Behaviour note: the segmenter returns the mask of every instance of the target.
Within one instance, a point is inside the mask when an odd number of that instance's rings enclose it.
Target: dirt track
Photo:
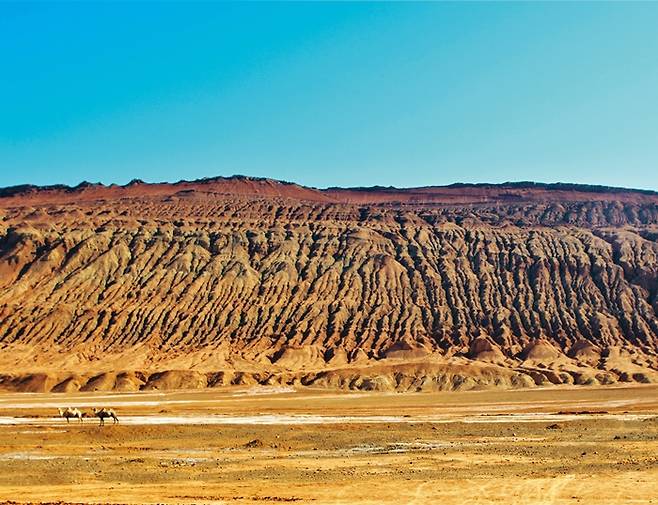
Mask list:
[[[364,504],[369,503],[526,503],[531,504],[594,503],[658,503],[658,417],[658,390],[656,386],[624,388],[591,388],[428,394],[339,394],[323,391],[231,390],[189,393],[37,395],[0,395],[0,499],[21,502],[140,503],[260,503],[275,502]],[[82,425],[53,420],[53,404],[88,407],[99,403],[115,406],[124,423],[99,429],[95,420],[86,419]],[[223,419],[222,424],[180,424],[187,419]]]

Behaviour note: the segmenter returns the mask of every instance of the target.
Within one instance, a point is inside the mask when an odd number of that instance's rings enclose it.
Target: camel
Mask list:
[[[83,415],[80,410],[76,408],[67,407],[65,408],[60,408],[58,409],[60,417],[66,418],[68,424],[70,419],[71,418],[77,418],[81,424],[83,422]]]
[[[100,409],[92,408],[94,416],[98,417],[100,421],[99,425],[102,426],[105,424],[105,418],[113,418],[113,425],[119,422],[114,410],[109,408],[102,408]]]

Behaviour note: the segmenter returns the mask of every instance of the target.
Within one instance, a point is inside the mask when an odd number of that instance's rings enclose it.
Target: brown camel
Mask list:
[[[105,418],[113,418],[113,425],[119,422],[114,410],[109,408],[102,408],[100,409],[92,408],[94,416],[98,417],[100,422],[99,425],[102,426],[105,424]]]
[[[60,408],[58,409],[60,417],[64,417],[67,421],[69,423],[70,418],[77,418],[81,424],[83,422],[82,419],[83,416],[81,411],[76,408],[67,407],[65,408]]]

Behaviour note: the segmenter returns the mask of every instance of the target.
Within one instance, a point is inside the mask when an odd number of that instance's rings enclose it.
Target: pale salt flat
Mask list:
[[[274,425],[286,425],[360,423],[394,423],[413,422],[413,419],[397,416],[329,416],[307,415],[292,415],[278,414],[272,415],[236,416],[224,415],[141,415],[120,416],[120,423],[128,425]],[[0,416],[0,425],[25,425],[56,426],[67,425],[65,419],[55,417],[51,418],[40,418]],[[94,423],[98,424],[97,419],[85,419],[84,424]],[[114,423],[106,420],[106,427]],[[67,426],[73,426],[72,422]]]
[[[56,409],[63,406],[82,408],[103,407],[159,407],[179,405],[184,406],[205,406],[220,405],[225,401],[248,400],[254,396],[275,396],[294,393],[294,388],[271,387],[237,391],[224,398],[171,399],[164,393],[111,394],[103,395],[91,394],[67,396],[61,399],[56,396],[48,396],[46,400],[35,401],[38,397],[33,396],[25,397],[23,393],[4,396],[0,396],[0,409]],[[435,411],[448,410],[466,413],[486,411],[490,412],[524,410],[554,406],[559,406],[560,410],[585,410],[593,408],[603,409],[645,404],[652,404],[656,402],[654,398],[642,399],[596,401],[570,400],[543,400],[527,402],[481,403],[468,404],[450,403],[439,403],[430,408]],[[364,397],[368,394],[346,394],[341,398],[351,398]],[[317,398],[305,396],[305,400]],[[317,396],[324,399],[329,396]],[[276,399],[286,400],[286,397]]]
[[[120,423],[128,425],[300,425],[323,424],[368,424],[391,423],[481,423],[485,424],[496,423],[543,423],[598,419],[629,421],[656,419],[656,414],[603,413],[599,414],[559,414],[528,413],[524,414],[514,414],[465,416],[453,415],[381,416],[337,416],[276,414],[241,416],[225,415],[134,415],[120,416]],[[68,423],[63,418],[39,418],[0,416],[0,425],[68,426],[72,428],[77,422]],[[96,419],[86,419],[83,424],[97,423]],[[106,420],[106,426],[114,424]]]
[[[22,452],[16,452],[12,453],[8,453],[0,454],[0,460],[49,460],[61,458],[65,458],[65,456],[47,455],[42,454],[38,453]]]
[[[466,423],[508,423],[512,422],[530,423],[565,422],[570,421],[599,419],[625,421],[640,421],[657,418],[655,414],[604,413],[588,414],[556,414],[534,413],[527,413],[523,414],[509,414],[473,416],[462,417],[454,421]]]
[[[249,389],[235,392],[231,394],[231,397],[250,396],[268,395],[279,394],[287,394],[296,392],[295,388],[290,386],[260,386],[258,387],[253,387]]]

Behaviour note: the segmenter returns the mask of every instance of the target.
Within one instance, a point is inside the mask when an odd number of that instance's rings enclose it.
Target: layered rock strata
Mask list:
[[[26,187],[0,189],[0,389],[30,391],[121,390],[194,388],[236,384],[292,384],[353,389],[410,391],[486,387],[528,387],[547,384],[602,384],[658,381],[658,195],[648,192],[570,185],[471,185],[403,190],[388,188],[318,190],[270,180],[238,177],[171,184],[132,183],[126,186]]]

